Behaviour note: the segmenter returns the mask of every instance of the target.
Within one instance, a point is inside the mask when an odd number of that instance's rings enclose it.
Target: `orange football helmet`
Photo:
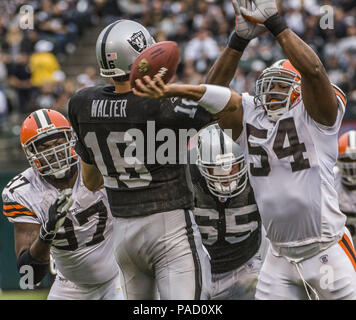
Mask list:
[[[356,186],[356,130],[351,130],[341,135],[338,141],[338,156],[337,165],[341,171],[342,181],[343,184],[351,186]]]
[[[298,70],[294,68],[290,61],[286,59],[283,59],[276,62],[271,66],[265,69],[259,77],[256,82],[255,103],[257,107],[262,107],[266,110],[268,118],[272,121],[275,122],[286,112],[290,109],[300,96],[301,90],[301,75]],[[289,90],[285,92],[276,91],[271,85],[278,83],[283,86],[288,86]],[[285,105],[279,109],[273,110],[270,108],[275,105]],[[268,102],[268,97],[272,97],[274,95],[283,98],[281,99],[271,99]]]
[[[74,150],[75,140],[72,128],[68,120],[60,113],[56,111],[48,109],[40,109],[30,114],[24,121],[21,127],[20,139],[23,149],[28,160],[33,169],[42,176],[53,176],[57,179],[64,178],[69,169],[77,163],[79,159]],[[65,143],[61,143],[51,148],[47,148],[40,152],[38,148],[42,143],[58,138],[64,138]]]

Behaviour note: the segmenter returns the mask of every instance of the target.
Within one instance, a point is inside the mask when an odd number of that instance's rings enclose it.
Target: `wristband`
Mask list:
[[[20,255],[17,262],[17,266],[19,273],[20,271],[20,276],[22,276],[24,272],[20,270],[22,266],[30,266],[33,268],[34,274],[34,284],[36,284],[40,282],[44,277],[48,271],[49,263],[49,261],[41,262],[34,260],[30,253],[30,249],[25,249]]]
[[[223,110],[229,101],[231,97],[231,91],[229,88],[213,85],[209,85],[205,84],[203,85],[206,89],[206,90],[204,94],[199,101],[197,101],[199,105],[200,105],[209,112],[209,113],[214,114],[218,113]]]
[[[264,23],[264,24],[271,32],[275,37],[277,36],[283,31],[288,28],[288,27],[283,17],[278,13],[276,13],[276,14],[267,19]]]
[[[243,52],[247,46],[249,44],[250,40],[245,39],[238,36],[236,32],[234,31],[231,35],[229,39],[228,46],[230,48],[238,51]]]

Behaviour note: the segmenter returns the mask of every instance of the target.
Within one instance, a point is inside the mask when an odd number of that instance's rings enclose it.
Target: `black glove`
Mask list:
[[[46,243],[51,243],[53,240],[58,230],[64,222],[66,215],[67,211],[73,203],[73,199],[71,198],[72,190],[68,188],[61,191],[57,197],[54,203],[49,208],[48,220],[41,226],[39,235],[41,240]]]

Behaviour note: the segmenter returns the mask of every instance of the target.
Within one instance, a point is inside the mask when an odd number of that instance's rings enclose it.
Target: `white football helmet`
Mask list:
[[[263,107],[266,111],[268,117],[272,122],[276,122],[283,114],[287,112],[298,99],[300,97],[301,89],[301,76],[300,74],[287,59],[276,61],[271,67],[265,69],[259,77],[256,82],[255,103],[257,107]],[[286,86],[290,89],[286,92],[280,92],[271,87],[278,82],[282,86]],[[281,107],[273,111],[270,106],[281,106]]]

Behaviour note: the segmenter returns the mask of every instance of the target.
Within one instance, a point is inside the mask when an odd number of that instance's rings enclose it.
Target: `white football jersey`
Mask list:
[[[338,97],[339,107],[336,123],[331,127],[324,126],[316,122],[309,116],[301,98],[275,123],[269,121],[263,108],[255,107],[254,98],[245,92],[242,96],[243,116],[243,130],[237,141],[244,149],[251,184],[255,193],[256,200],[267,235],[273,245],[281,247],[297,247],[313,243],[330,243],[340,238],[344,234],[345,216],[341,212],[339,208],[337,193],[334,186],[333,168],[336,162],[338,151],[338,133],[345,110],[342,100]]]
[[[346,225],[348,228],[352,236],[354,244],[355,246],[356,240],[356,190],[350,190],[342,184],[341,177],[341,173],[338,167],[336,165],[334,169],[335,177],[335,183],[339,198],[339,203],[340,209],[347,217]]]
[[[107,199],[105,188],[93,193],[84,186],[81,176],[81,168],[79,163],[78,177],[73,188],[72,195],[74,202],[68,211],[63,225],[59,230],[51,246],[51,253],[54,258],[57,270],[59,275],[77,284],[97,284],[106,282],[116,276],[119,270],[114,257],[112,235],[113,237],[113,219]],[[42,224],[48,220],[48,212],[49,208],[59,194],[58,190],[39,176],[33,169],[29,168],[11,180],[4,189],[2,194],[4,206],[4,213],[10,222],[31,223]]]

